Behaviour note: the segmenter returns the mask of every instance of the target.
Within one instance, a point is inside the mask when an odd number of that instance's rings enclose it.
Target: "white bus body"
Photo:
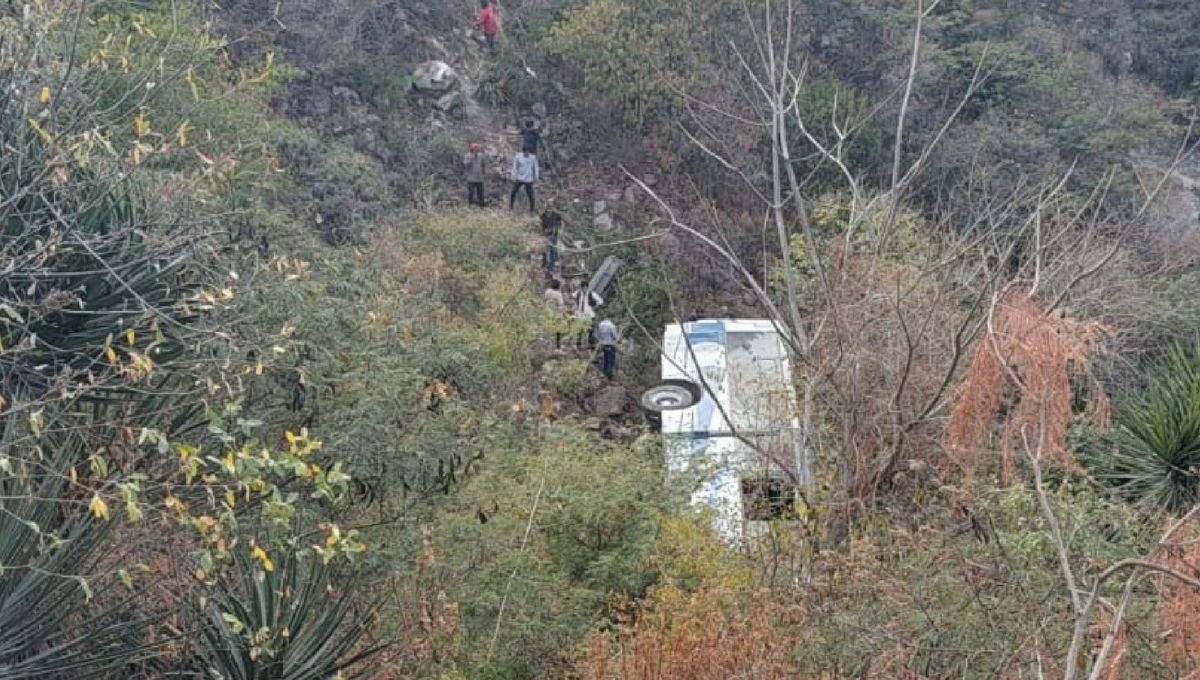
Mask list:
[[[796,397],[788,352],[779,329],[769,320],[703,320],[666,326],[663,339],[662,378],[666,381],[689,380],[700,387],[700,400],[689,408],[662,411],[661,420],[669,487],[687,489],[692,507],[709,510],[718,535],[734,545],[763,533],[768,519],[786,515],[794,496],[793,481],[806,482],[810,474],[806,453],[802,450]]]

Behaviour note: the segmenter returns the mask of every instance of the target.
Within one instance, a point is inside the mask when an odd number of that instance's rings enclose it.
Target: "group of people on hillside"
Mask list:
[[[523,190],[528,200],[529,213],[535,213],[535,197],[534,184],[540,179],[541,173],[537,155],[541,136],[535,125],[534,120],[525,120],[521,133],[521,149],[513,158],[510,175],[512,183],[508,208],[513,209],[519,193]],[[484,207],[486,203],[485,181],[486,173],[486,161],[481,144],[477,141],[472,141],[462,160],[462,173],[468,187],[468,205]]]
[[[587,329],[577,342],[577,346],[583,346],[585,336],[588,348],[600,347],[600,371],[610,380],[615,376],[617,348],[620,337],[619,329],[611,319],[606,318],[596,323],[596,309],[603,305],[603,299],[586,285],[568,302],[557,274],[559,228],[562,219],[553,209],[542,213],[541,220],[548,244],[543,257],[543,264],[550,279],[544,298],[553,311],[565,320],[570,319],[583,323]],[[530,213],[536,212],[534,184],[540,180],[541,171],[537,156],[541,142],[541,134],[533,120],[525,120],[520,130],[521,149],[513,158],[510,175],[512,183],[508,207],[513,210],[518,195],[524,190]],[[468,187],[468,204],[480,207],[486,206],[486,163],[481,144],[474,140],[462,160],[462,172]],[[491,0],[482,0],[473,27],[482,30],[489,53],[495,55],[499,21],[498,9]],[[555,338],[556,349],[561,347],[562,333],[558,331]]]
[[[540,179],[541,171],[537,155],[541,138],[539,130],[532,119],[526,119],[520,129],[521,149],[513,158],[510,175],[512,183],[509,204],[510,210],[514,208],[519,193],[524,190],[530,213],[535,212],[535,197],[534,184]],[[481,207],[486,205],[485,179],[486,175],[485,159],[480,142],[472,142],[462,161],[462,172],[468,187],[468,204]],[[482,30],[489,52],[494,55],[496,50],[496,39],[499,29],[499,16],[497,6],[490,0],[481,0],[481,8],[476,16],[474,27]]]
[[[617,345],[620,340],[620,333],[616,324],[609,317],[595,323],[596,310],[604,304],[603,298],[586,286],[577,293],[569,304],[562,290],[561,279],[552,278],[547,289],[544,293],[544,299],[553,312],[565,319],[569,319],[585,324],[586,332],[581,334],[576,343],[577,347],[583,347],[585,340],[589,349],[600,347],[600,370],[607,379],[612,380],[616,372]],[[561,348],[562,333],[558,332],[555,338],[556,348]]]

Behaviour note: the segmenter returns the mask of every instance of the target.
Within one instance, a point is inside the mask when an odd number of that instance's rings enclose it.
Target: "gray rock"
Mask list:
[[[642,177],[642,181],[648,186],[652,187],[656,185],[658,180],[657,175],[649,173]]]
[[[624,410],[627,400],[627,392],[625,388],[619,385],[608,385],[597,392],[593,398],[594,411],[596,415],[603,418],[620,415]]]
[[[598,216],[601,215],[607,211],[607,202],[600,200],[602,201],[595,201],[593,204],[593,214]]]
[[[426,41],[432,49],[436,50],[445,59],[451,59],[451,53],[439,39],[435,37],[428,37]]]
[[[460,92],[450,92],[441,96],[434,105],[437,109],[448,113],[463,105],[463,98]]]
[[[606,213],[595,216],[593,224],[597,233],[607,233],[613,231],[616,226],[612,216]]]
[[[635,204],[637,201],[640,187],[636,185],[630,185],[625,188],[623,196],[624,201],[628,203]]]
[[[664,257],[670,259],[676,258],[680,255],[681,249],[681,243],[679,238],[675,235],[671,233],[665,233],[658,237],[656,245],[659,253]]]
[[[456,87],[459,81],[459,77],[452,67],[442,61],[432,60],[423,63],[417,66],[412,75],[412,87],[420,92],[429,93],[444,93]]]
[[[538,102],[531,105],[531,111],[533,115],[539,118],[545,118],[547,115],[547,110],[545,104],[540,102]]]

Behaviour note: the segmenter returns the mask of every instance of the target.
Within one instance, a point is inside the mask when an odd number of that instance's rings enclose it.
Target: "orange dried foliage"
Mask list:
[[[690,596],[674,591],[666,597],[653,596],[631,623],[622,626],[614,633],[593,633],[575,667],[582,680],[724,680],[737,677],[782,680],[800,677],[792,659],[794,649],[800,642],[800,622],[794,612],[761,594],[742,604],[725,590],[705,588]]]
[[[1113,639],[1113,645],[1104,667],[1096,677],[1100,680],[1119,680],[1128,651],[1128,623],[1123,621],[1117,629]],[[1110,611],[1091,626],[1090,634],[1092,646],[1092,657],[1094,658],[1100,653],[1107,635],[1112,628],[1113,618]]]
[[[1159,582],[1160,600],[1159,617],[1164,630],[1165,644],[1164,657],[1172,663],[1180,674],[1190,671],[1195,677],[1200,678],[1200,593],[1195,588],[1164,575]],[[1194,578],[1200,578],[1200,530],[1194,529],[1190,539],[1165,548],[1162,562],[1168,567]]]
[[[1082,376],[1091,383],[1089,411],[1096,424],[1107,425],[1111,412],[1107,396],[1092,375],[1088,359],[1107,331],[1100,323],[1072,319],[1060,310],[1046,314],[1027,291],[1011,290],[1000,297],[994,305],[985,335],[977,341],[946,431],[953,461],[972,479],[979,468],[979,455],[990,433],[993,422],[1003,417],[1000,475],[1003,482],[1010,482],[1015,471],[1015,449],[1027,439],[1031,448],[1040,446],[1046,458],[1070,470],[1077,466],[1065,443],[1072,414],[1073,389],[1071,376]],[[1007,400],[1014,402],[1006,410]]]

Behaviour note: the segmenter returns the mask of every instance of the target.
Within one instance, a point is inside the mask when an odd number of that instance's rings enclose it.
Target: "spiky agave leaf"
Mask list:
[[[5,472],[0,474],[0,497],[4,498],[0,520],[0,673],[0,679],[93,677],[154,653],[157,646],[144,644],[142,633],[150,622],[132,612],[132,595],[115,592],[113,575],[91,573],[109,525],[83,512],[69,486],[67,469],[80,454],[76,449],[80,440],[68,439],[27,456],[17,456],[16,447],[7,444],[3,449],[6,459]],[[103,598],[104,607],[90,606]],[[5,436],[2,441],[10,444],[13,438]]]
[[[1173,345],[1155,371],[1146,390],[1120,414],[1118,425],[1107,439],[1107,451],[1096,454],[1094,462],[1096,477],[1113,485],[1129,498],[1149,503],[1172,512],[1186,511],[1200,501],[1200,344],[1188,349]]]
[[[377,648],[355,649],[369,622],[367,617],[354,609],[350,599],[352,579],[339,580],[337,572],[312,555],[302,558],[290,549],[270,571],[251,558],[245,550],[238,550],[233,566],[219,579],[217,589],[208,605],[205,628],[199,646],[207,676],[216,680],[321,680],[332,677],[375,652]],[[361,670],[354,677],[362,676],[366,671]]]
[[[6,149],[0,156],[0,248],[0,333],[7,351],[0,358],[0,372],[10,391],[34,394],[46,390],[65,370],[93,384],[114,366],[108,353],[112,340],[128,339],[118,351],[137,350],[160,364],[175,357],[185,345],[179,334],[192,317],[180,302],[188,295],[186,239],[146,223],[140,214],[132,183],[114,169],[73,163],[27,126],[16,99],[0,110],[0,137]]]

